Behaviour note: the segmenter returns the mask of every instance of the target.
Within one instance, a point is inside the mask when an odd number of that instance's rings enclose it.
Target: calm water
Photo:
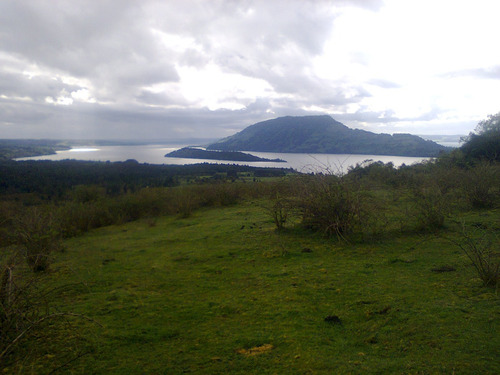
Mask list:
[[[128,159],[134,159],[141,163],[158,164],[171,164],[180,165],[201,163],[206,162],[224,164],[235,164],[265,167],[291,168],[303,172],[318,172],[327,170],[335,173],[344,172],[350,167],[369,159],[374,161],[391,162],[396,166],[404,164],[408,165],[429,159],[421,157],[384,156],[376,155],[334,154],[309,154],[287,153],[247,152],[257,156],[270,159],[277,158],[288,161],[284,163],[262,162],[239,162],[178,158],[166,158],[164,155],[184,146],[174,145],[141,145],[139,146],[96,146],[80,147],[65,151],[60,151],[55,155],[51,155],[16,159],[20,160],[63,160],[67,159],[101,161],[124,161]]]

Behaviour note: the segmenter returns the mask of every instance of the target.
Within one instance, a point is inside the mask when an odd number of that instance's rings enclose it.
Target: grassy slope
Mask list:
[[[237,374],[294,373],[497,373],[500,368],[499,301],[493,290],[481,287],[471,266],[457,249],[442,239],[408,236],[369,244],[345,245],[295,231],[275,232],[272,223],[255,201],[233,207],[199,211],[188,219],[160,218],[153,227],[145,221],[104,228],[67,241],[68,251],[58,255],[51,279],[61,285],[78,283],[82,286],[68,288],[56,301],[70,311],[84,314],[102,324],[103,328],[83,320],[78,322],[80,329],[96,347],[94,354],[85,356],[71,365],[76,373],[233,373]],[[457,272],[434,273],[430,269],[445,265],[456,266]],[[263,346],[261,355],[250,356],[238,350]],[[343,321],[341,325],[323,321],[327,315],[337,315]],[[499,213],[491,212],[481,220],[496,221]],[[302,252],[307,247],[313,252]]]

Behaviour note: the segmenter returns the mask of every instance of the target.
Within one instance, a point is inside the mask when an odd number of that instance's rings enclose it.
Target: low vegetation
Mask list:
[[[77,373],[392,373],[499,373],[499,315],[500,221],[500,167],[494,153],[470,153],[466,142],[463,148],[426,163],[396,169],[390,164],[366,162],[343,175],[322,174],[304,175],[281,170],[265,170],[242,167],[202,165],[176,169],[175,173],[136,163],[82,163],[80,171],[68,168],[75,163],[3,163],[7,178],[1,187],[0,214],[1,271],[0,308],[0,364],[5,373],[50,373],[55,371]],[[483,124],[470,140],[490,136],[493,126]],[[56,195],[49,191],[65,175]]]

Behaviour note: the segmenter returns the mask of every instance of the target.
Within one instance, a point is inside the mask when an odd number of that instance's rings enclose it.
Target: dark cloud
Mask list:
[[[351,82],[344,79],[320,79],[314,71],[312,62],[324,52],[325,46],[336,26],[336,19],[344,8],[355,7],[375,12],[383,8],[384,0],[285,0],[227,1],[188,0],[178,1],[144,0],[63,1],[45,0],[28,1],[4,0],[0,2],[0,137],[136,138],[203,137],[225,136],[255,122],[283,115],[300,115],[342,111],[346,114],[333,117],[347,122],[388,123],[392,121],[404,121],[388,111],[376,111],[360,104],[372,95],[373,86],[383,89],[398,89],[400,84],[384,78]],[[195,82],[188,93],[182,87],[183,73],[187,68],[206,73],[211,66],[216,66],[222,77],[234,79],[232,89],[216,98],[220,102],[230,102],[236,110],[221,109],[208,110],[206,102],[189,93],[206,92],[205,81]],[[489,70],[467,71],[459,74],[499,79],[500,69],[497,65]],[[369,66],[369,54],[359,50],[351,56],[353,64]],[[345,109],[353,103],[362,108],[352,115]],[[245,91],[248,81],[262,88]],[[224,83],[211,80],[215,90]],[[434,113],[427,118],[437,118]]]
[[[320,53],[333,25],[334,18],[329,1],[265,1],[247,2],[225,1],[141,1],[57,2],[49,1],[23,2],[6,0],[0,4],[0,32],[1,52],[7,56],[14,56],[15,71],[1,72],[0,93],[8,98],[25,97],[40,104],[35,111],[33,104],[18,102],[0,103],[2,113],[8,109],[10,117],[3,122],[22,123],[24,131],[34,125],[24,116],[15,117],[14,113],[44,113],[34,130],[47,126],[47,135],[53,131],[48,121],[58,122],[55,126],[67,128],[67,133],[79,134],[80,128],[100,122],[102,135],[108,133],[106,126],[120,122],[123,130],[140,124],[160,132],[159,122],[166,128],[184,126],[197,129],[198,122],[191,124],[193,110],[197,112],[196,118],[207,116],[204,126],[210,126],[210,118],[232,117],[231,127],[236,126],[235,117],[259,119],[274,108],[289,113],[317,96],[320,101],[346,102],[342,91],[331,90],[304,70],[311,57]],[[202,69],[209,63],[215,63],[224,72],[265,80],[281,96],[291,96],[287,99],[266,100],[264,107],[252,103],[244,111],[211,111],[196,108],[180,93],[148,89],[155,85],[179,81],[176,63]],[[95,103],[80,107],[73,95],[84,89]],[[74,101],[71,106],[56,105],[59,97]],[[184,119],[172,125],[170,120],[173,112]],[[30,77],[22,72],[30,70],[37,75]],[[362,3],[354,1],[356,7]]]
[[[18,73],[9,73],[0,71],[0,93],[7,97],[16,97],[33,100],[39,102],[45,102],[45,98],[50,97],[58,97],[65,92],[68,94],[81,88],[78,86],[66,84],[59,79],[55,79],[43,76],[37,76],[31,77]]]
[[[42,1],[28,2],[4,1],[0,9],[0,39],[3,50],[14,55],[28,63],[34,63],[42,70],[91,80],[103,93],[107,93],[106,99],[113,95],[122,93],[124,88],[134,85],[147,85],[162,82],[179,80],[176,71],[170,59],[171,55],[164,49],[160,49],[152,38],[142,16],[142,12],[138,2],[123,1],[102,1],[89,3],[82,1],[62,2]]]

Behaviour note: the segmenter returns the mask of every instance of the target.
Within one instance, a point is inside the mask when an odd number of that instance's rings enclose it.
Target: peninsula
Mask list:
[[[241,152],[233,151],[210,151],[197,148],[186,147],[169,153],[164,156],[167,157],[188,158],[197,159],[220,160],[228,161],[251,162],[287,162],[281,159],[268,159],[259,157],[249,154]]]

